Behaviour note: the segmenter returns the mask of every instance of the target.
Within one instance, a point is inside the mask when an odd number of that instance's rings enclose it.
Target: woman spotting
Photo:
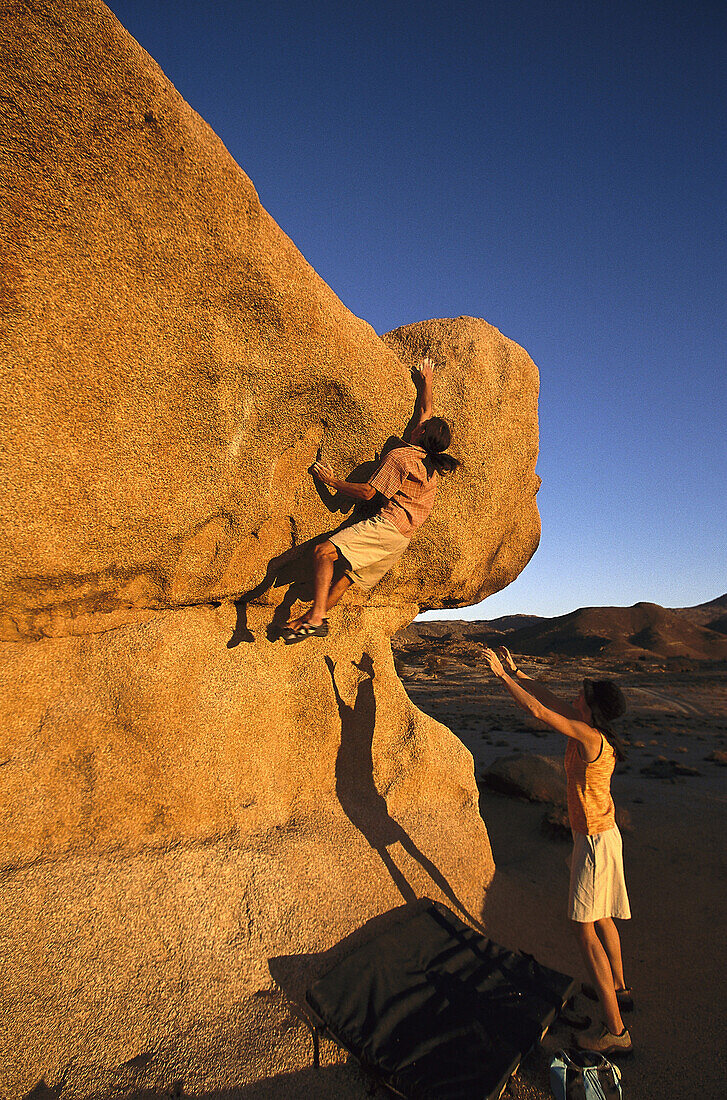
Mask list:
[[[631,916],[624,875],[621,837],[616,822],[610,784],[616,761],[624,758],[624,749],[610,722],[626,713],[626,700],[615,682],[583,680],[583,689],[571,705],[519,669],[505,646],[496,651],[484,649],[487,664],[520,708],[568,738],[565,756],[568,812],[573,838],[569,896],[569,916],[594,987],[583,991],[599,997],[604,1023],[599,1030],[577,1037],[579,1047],[602,1054],[631,1052],[633,1043],[620,1014],[633,1008],[632,994],[624,979],[620,940],[613,918],[627,919]]]

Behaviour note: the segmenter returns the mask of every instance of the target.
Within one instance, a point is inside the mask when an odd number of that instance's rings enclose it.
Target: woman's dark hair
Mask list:
[[[584,696],[591,711],[594,727],[599,730],[612,746],[618,761],[626,760],[626,753],[625,748],[619,736],[611,724],[613,720],[621,717],[627,711],[627,703],[622,691],[614,681],[609,680],[595,681],[584,679],[583,684]]]
[[[448,423],[440,417],[432,417],[424,423],[420,444],[427,453],[425,464],[430,477],[435,470],[441,474],[450,472],[456,469],[461,463],[452,456],[445,453],[451,442],[451,432]]]

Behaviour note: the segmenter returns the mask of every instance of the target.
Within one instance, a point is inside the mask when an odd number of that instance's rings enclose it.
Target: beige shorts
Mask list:
[[[604,832],[592,835],[573,833],[574,842],[570,870],[569,907],[569,919],[581,923],[586,923],[609,917],[620,919],[629,919],[631,915],[625,880],[623,862],[622,840],[619,829],[615,826]]]
[[[378,515],[368,519],[360,521],[330,536],[330,541],[337,547],[349,566],[345,571],[355,584],[365,589],[370,589],[394,566],[406,549],[410,539],[403,535],[388,518]]]

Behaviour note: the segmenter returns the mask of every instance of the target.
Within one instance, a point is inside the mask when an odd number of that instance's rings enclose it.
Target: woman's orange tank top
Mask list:
[[[615,826],[615,809],[610,789],[611,779],[616,761],[614,749],[602,734],[599,756],[593,762],[586,762],[581,755],[579,742],[572,738],[568,739],[565,756],[565,768],[567,783],[567,800],[570,825],[575,832],[587,835],[593,835],[607,831]]]

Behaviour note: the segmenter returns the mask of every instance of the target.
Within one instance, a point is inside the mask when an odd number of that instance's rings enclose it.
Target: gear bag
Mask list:
[[[619,1069],[600,1054],[584,1051],[570,1051],[560,1050],[553,1057],[550,1068],[550,1081],[553,1094],[557,1100],[622,1100],[621,1075]]]

